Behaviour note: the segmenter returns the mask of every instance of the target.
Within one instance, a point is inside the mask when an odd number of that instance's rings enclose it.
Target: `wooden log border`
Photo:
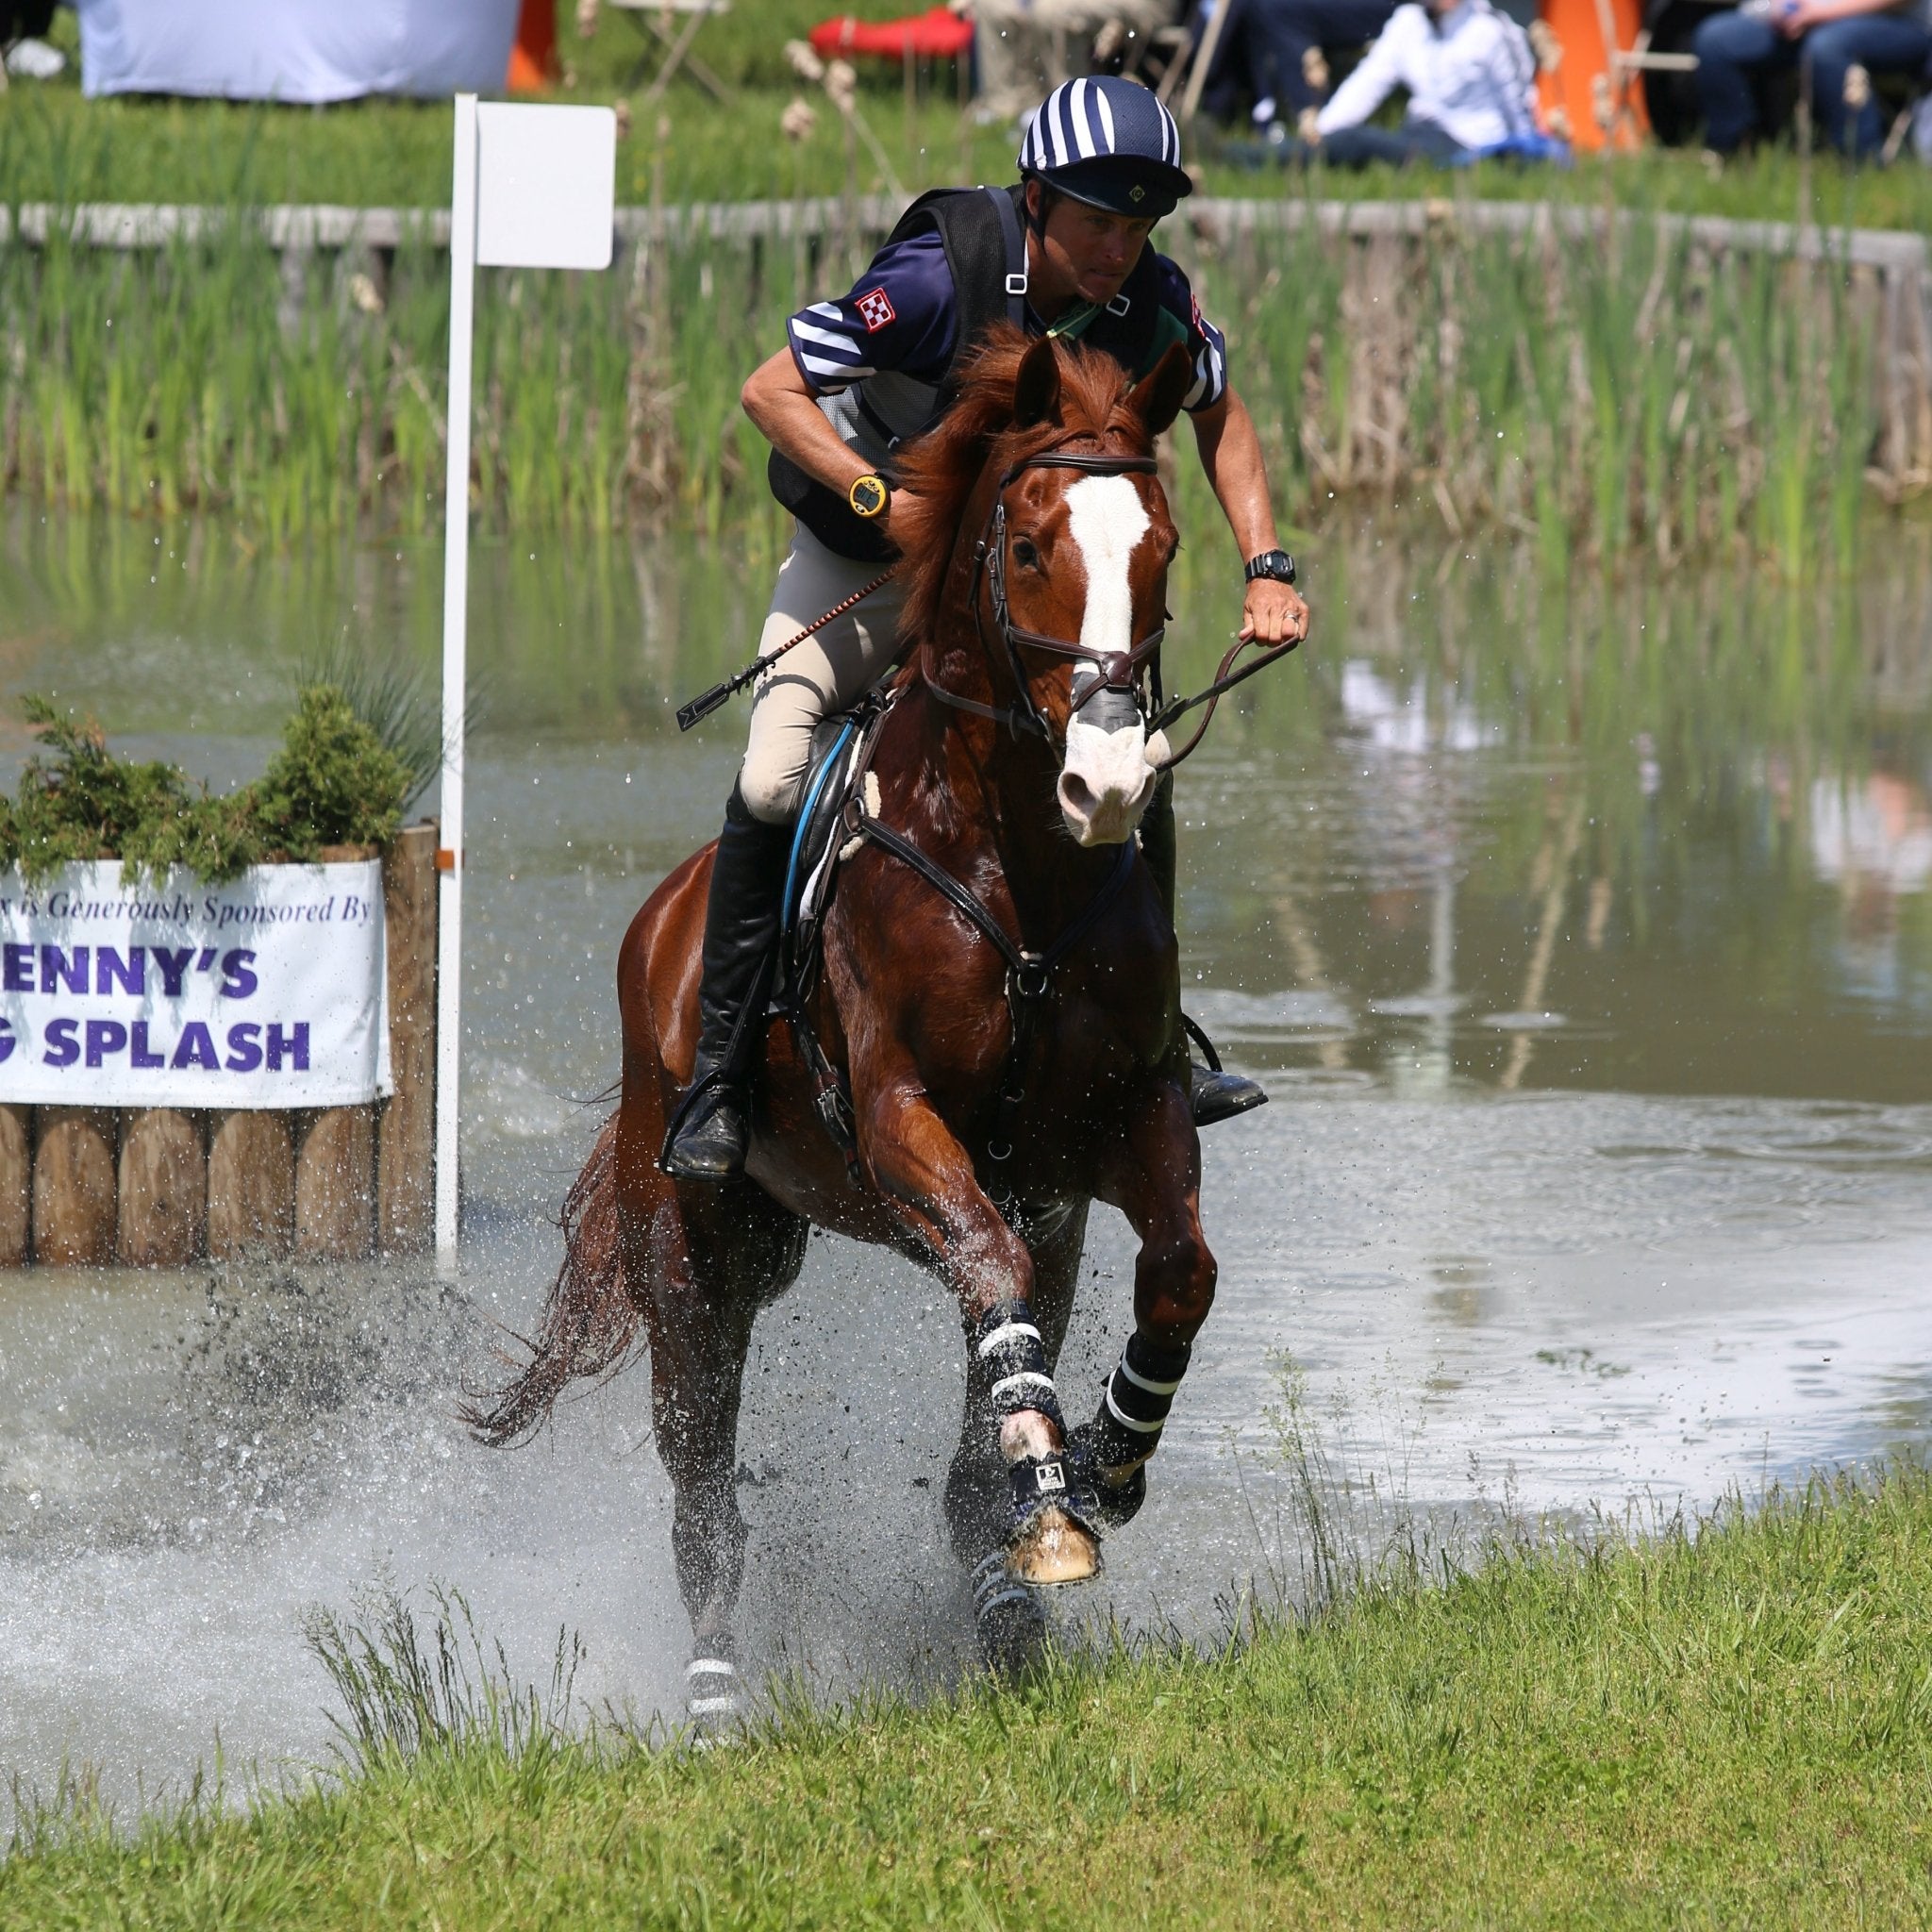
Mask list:
[[[427,821],[404,828],[384,861],[390,1041],[395,1093],[383,1103],[320,1110],[127,1108],[0,1105],[0,1265],[161,1267],[252,1258],[351,1261],[427,1252],[432,1235],[438,825]]]

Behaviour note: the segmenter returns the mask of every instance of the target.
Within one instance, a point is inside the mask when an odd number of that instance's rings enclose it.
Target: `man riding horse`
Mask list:
[[[1148,375],[1174,344],[1185,345],[1194,378],[1184,398],[1204,469],[1246,561],[1242,635],[1267,645],[1302,640],[1309,618],[1279,544],[1253,418],[1228,383],[1223,334],[1202,316],[1184,272],[1147,244],[1154,226],[1191,190],[1174,121],[1151,92],[1128,80],[1075,79],[1053,91],[1031,124],[1018,158],[1022,181],[1008,190],[938,190],[915,202],[849,294],[805,308],[788,322],[788,343],[751,375],[742,405],[773,446],[772,488],[798,520],[763,628],[760,651],[769,651],[858,592],[897,553],[893,533],[908,508],[889,480],[893,451],[933,425],[952,400],[952,375],[989,325],[998,320],[1108,353],[1135,377]],[[780,919],[782,886],[815,728],[824,716],[853,705],[893,667],[905,586],[895,577],[815,631],[760,680],[741,773],[728,801],[710,883],[702,950],[701,1029],[692,1078],[666,1136],[660,1166],[678,1180],[729,1180],[743,1172],[750,1136],[747,1091]],[[1175,841],[1171,777],[1162,779],[1141,823],[1140,840],[1171,920],[1174,902]],[[1264,1103],[1257,1083],[1193,1064],[1190,1097],[1196,1124],[1209,1124]]]

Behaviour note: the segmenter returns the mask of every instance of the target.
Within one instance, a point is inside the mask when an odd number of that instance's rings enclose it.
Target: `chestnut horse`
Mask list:
[[[529,1362],[471,1419],[485,1440],[508,1442],[539,1426],[572,1376],[608,1373],[648,1345],[656,1437],[675,1490],[672,1545],[694,1635],[689,1706],[702,1719],[736,1709],[732,1628],[748,1535],[734,1494],[741,1380],[756,1315],[795,1279],[810,1224],[913,1255],[957,1294],[969,1341],[964,1417],[943,1499],[956,1556],[972,1568],[982,1639],[994,1660],[1025,1649],[1041,1622],[1033,1589],[1095,1574],[1101,1533],[1139,1507],[1150,1456],[1213,1295],[1217,1271],[1198,1217],[1199,1167],[1171,914],[1135,836],[1166,744],[1147,735],[1149,676],[1176,538],[1151,456],[1192,376],[1178,348],[1134,386],[1112,360],[1003,328],[978,352],[943,423],[902,457],[907,651],[871,760],[861,837],[847,844],[805,1014],[850,1100],[851,1160],[823,1123],[795,1028],[768,1026],[746,1177],[727,1184],[678,1184],[656,1166],[666,1122],[692,1068],[710,847],[672,872],[634,919],[621,949],[622,1096],[565,1208],[566,1258]],[[1067,1432],[1051,1375],[1069,1321],[1091,1202],[1117,1207],[1139,1236],[1132,1333],[1091,1422]]]

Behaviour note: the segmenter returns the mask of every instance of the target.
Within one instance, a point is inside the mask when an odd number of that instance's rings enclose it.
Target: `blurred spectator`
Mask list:
[[[1398,0],[1221,0],[1229,8],[1203,94],[1203,108],[1217,119],[1232,119],[1240,92],[1248,92],[1255,125],[1265,127],[1278,119],[1293,124],[1303,110],[1319,107],[1325,90],[1326,65],[1323,50],[1358,47],[1375,40],[1391,18]],[[1212,0],[1204,0],[1194,30],[1197,46],[1203,37]]]
[[[13,76],[39,80],[51,78],[65,69],[65,57],[44,40],[55,10],[55,0],[0,0],[0,49],[5,49],[5,73]]]
[[[1865,157],[1880,150],[1886,136],[1885,119],[1870,87],[1873,73],[1901,73],[1919,78],[1932,57],[1932,35],[1921,4],[1900,11],[1883,0],[1745,0],[1745,5],[1709,17],[1698,27],[1692,42],[1699,63],[1696,75],[1709,149],[1727,156],[1762,131],[1758,84],[1773,71],[1808,64],[1812,107],[1831,143],[1848,155]]]
[[[972,0],[980,90],[979,118],[988,121],[1017,119],[1032,110],[1051,88],[1090,70],[1092,40],[1113,23],[1132,34],[1147,35],[1175,20],[1174,0]]]
[[[1377,40],[1320,112],[1303,109],[1300,140],[1253,147],[1229,158],[1254,160],[1270,154],[1285,161],[1305,161],[1318,155],[1333,166],[1361,166],[1376,161],[1458,164],[1491,153],[1513,153],[1531,158],[1568,152],[1540,135],[1535,117],[1536,59],[1524,30],[1487,0],[1410,0],[1394,10]],[[1408,92],[1405,118],[1399,129],[1368,125],[1369,119],[1399,85]]]

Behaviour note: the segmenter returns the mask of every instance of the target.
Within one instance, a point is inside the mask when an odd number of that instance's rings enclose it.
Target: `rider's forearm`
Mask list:
[[[789,348],[778,352],[754,372],[741,390],[741,402],[747,414],[774,448],[842,497],[856,479],[868,472],[868,465],[844,442],[820,408],[814,392],[807,387]]]
[[[1217,405],[1191,417],[1204,471],[1228,520],[1243,561],[1279,545],[1261,449],[1252,417],[1241,400],[1229,389]]]

